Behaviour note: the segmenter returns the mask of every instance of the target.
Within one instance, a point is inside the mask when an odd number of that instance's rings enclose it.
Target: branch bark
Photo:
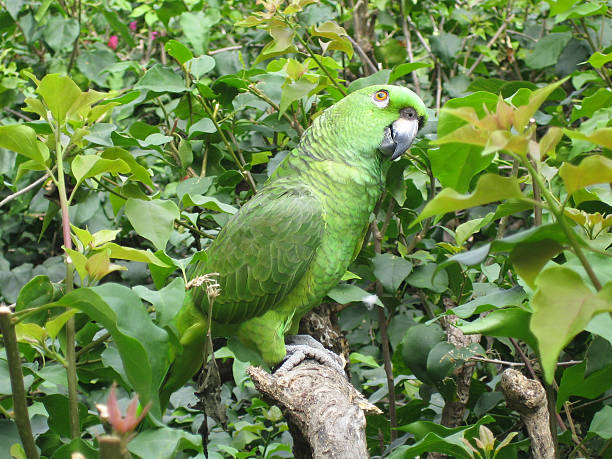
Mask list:
[[[27,408],[27,404],[23,379],[21,360],[19,352],[14,323],[13,323],[11,311],[7,306],[0,306],[0,331],[2,331],[4,345],[6,350],[13,401],[14,419],[17,426],[18,430],[27,459],[39,459],[39,454],[33,436]]]
[[[247,371],[256,387],[263,395],[281,408],[288,422],[294,441],[294,454],[297,459],[311,458],[316,459],[368,459],[365,431],[366,423],[365,414],[381,414],[380,410],[365,399],[350,383],[343,375],[317,362],[306,360],[288,372],[272,375],[258,367],[250,367]]]
[[[541,384],[537,381],[527,378],[518,371],[512,369],[508,369],[502,374],[501,387],[508,406],[519,413],[531,439],[532,458],[537,459],[555,459],[555,449],[549,425],[549,417],[546,393]]]

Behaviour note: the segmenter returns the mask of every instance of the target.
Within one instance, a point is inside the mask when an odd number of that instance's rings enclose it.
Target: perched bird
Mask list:
[[[212,334],[218,336],[236,335],[246,345],[258,351],[265,362],[272,365],[282,361],[286,353],[284,335],[294,334],[303,315],[318,305],[327,292],[337,284],[361,248],[373,209],[383,190],[386,171],[391,160],[398,158],[409,148],[426,119],[426,107],[418,96],[406,88],[390,85],[376,85],[357,90],[324,111],[305,132],[298,145],[282,162],[259,192],[238,211],[222,229],[207,251],[207,260],[196,265],[190,277],[219,272],[220,295],[214,300],[212,311]],[[202,360],[195,355],[204,346],[209,306],[205,288],[199,287],[191,291],[191,302],[184,307],[178,322],[185,352],[179,357],[185,361],[178,373],[171,377],[170,386],[178,387],[197,371]]]

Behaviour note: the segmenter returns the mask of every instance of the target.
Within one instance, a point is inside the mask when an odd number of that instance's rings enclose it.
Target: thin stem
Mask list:
[[[198,100],[205,110],[209,116],[226,147],[231,156],[249,185],[250,185],[254,193],[257,192],[255,183],[249,171],[246,170],[233,149],[230,142],[225,135],[216,119],[216,110],[214,113],[208,105],[208,104],[201,95],[196,95],[196,100]]]
[[[12,316],[10,308],[6,306],[0,306],[0,329],[2,332],[9,368],[9,375],[11,386],[13,402],[14,417],[27,459],[39,459],[39,454],[33,436],[27,407],[21,362],[15,330],[15,325],[12,320]]]
[[[72,438],[78,438],[80,435],[80,427],[78,407],[78,393],[76,367],[75,344],[75,320],[73,315],[66,323],[66,365],[68,385],[69,412],[70,430]],[[56,158],[58,173],[58,189],[62,219],[63,242],[66,249],[72,249],[72,243],[70,231],[70,221],[63,166],[63,152],[60,140],[61,136],[61,128],[59,122],[56,122],[55,136],[56,140]],[[73,287],[73,264],[71,258],[66,253],[65,260],[66,268],[65,293],[69,293]]]
[[[406,18],[405,10],[404,5],[404,0],[399,0],[400,16],[402,24],[402,29],[404,37],[406,44],[406,49],[409,60],[410,63],[414,62],[414,58],[411,39],[410,32]],[[420,83],[418,77],[415,71],[411,72],[416,95],[421,95]]]
[[[388,325],[384,307],[377,307],[377,311],[381,337],[384,366],[387,381],[389,401],[390,433],[392,442],[397,438],[397,421],[395,391],[394,380],[391,362],[391,357],[387,327]],[[379,229],[375,218],[371,225],[371,229],[374,241],[374,247],[375,253],[380,254],[381,250],[383,235]],[[376,279],[376,293],[381,302],[383,297],[383,288],[380,281]],[[390,206],[388,211],[392,211],[392,206]],[[393,198],[391,201],[394,204]]]
[[[22,189],[8,196],[0,202],[0,207],[13,200],[19,196],[26,193],[48,179],[50,175],[47,173],[32,183],[28,185]]]
[[[83,354],[106,340],[111,337],[110,333],[107,332],[95,340],[89,343],[76,352],[75,357],[77,358],[81,356]]]
[[[267,103],[280,113],[280,107],[266,95],[261,91],[256,88],[254,84],[249,84],[247,87],[248,91],[254,95]],[[283,116],[298,133],[300,136],[303,134],[304,130],[300,123],[293,119],[285,112],[283,112]]]

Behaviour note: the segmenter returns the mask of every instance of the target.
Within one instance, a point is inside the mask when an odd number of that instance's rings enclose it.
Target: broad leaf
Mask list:
[[[125,212],[130,222],[138,234],[150,240],[156,248],[164,250],[172,232],[175,220],[180,218],[180,213],[178,208],[174,202],[167,200],[157,200],[147,201],[131,198],[127,200],[125,207]]]
[[[478,206],[497,201],[513,198],[519,198],[523,196],[516,178],[512,177],[504,177],[493,174],[484,174],[478,181],[475,189],[472,194],[463,195],[451,189],[444,189],[432,200],[427,204],[419,216],[412,224],[413,225],[420,221],[431,216]]]
[[[595,314],[606,311],[612,312],[612,283],[605,285],[599,293],[593,293],[576,272],[562,266],[553,266],[541,272],[536,281],[537,289],[532,301],[533,313],[530,324],[530,329],[537,338],[541,361],[545,377],[548,382],[552,381],[557,358],[564,346],[568,344],[574,336],[583,331]]]

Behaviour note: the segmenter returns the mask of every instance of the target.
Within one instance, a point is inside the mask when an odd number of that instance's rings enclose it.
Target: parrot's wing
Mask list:
[[[311,193],[307,187],[290,179],[281,179],[267,186],[264,191],[252,198],[223,228],[208,251],[208,259],[195,268],[195,275],[218,272],[221,294],[214,300],[213,319],[219,323],[237,323],[265,313],[289,293],[306,271],[322,238],[325,225],[322,207],[318,198]],[[194,303],[203,308],[208,304],[204,289],[200,288],[194,292]]]

